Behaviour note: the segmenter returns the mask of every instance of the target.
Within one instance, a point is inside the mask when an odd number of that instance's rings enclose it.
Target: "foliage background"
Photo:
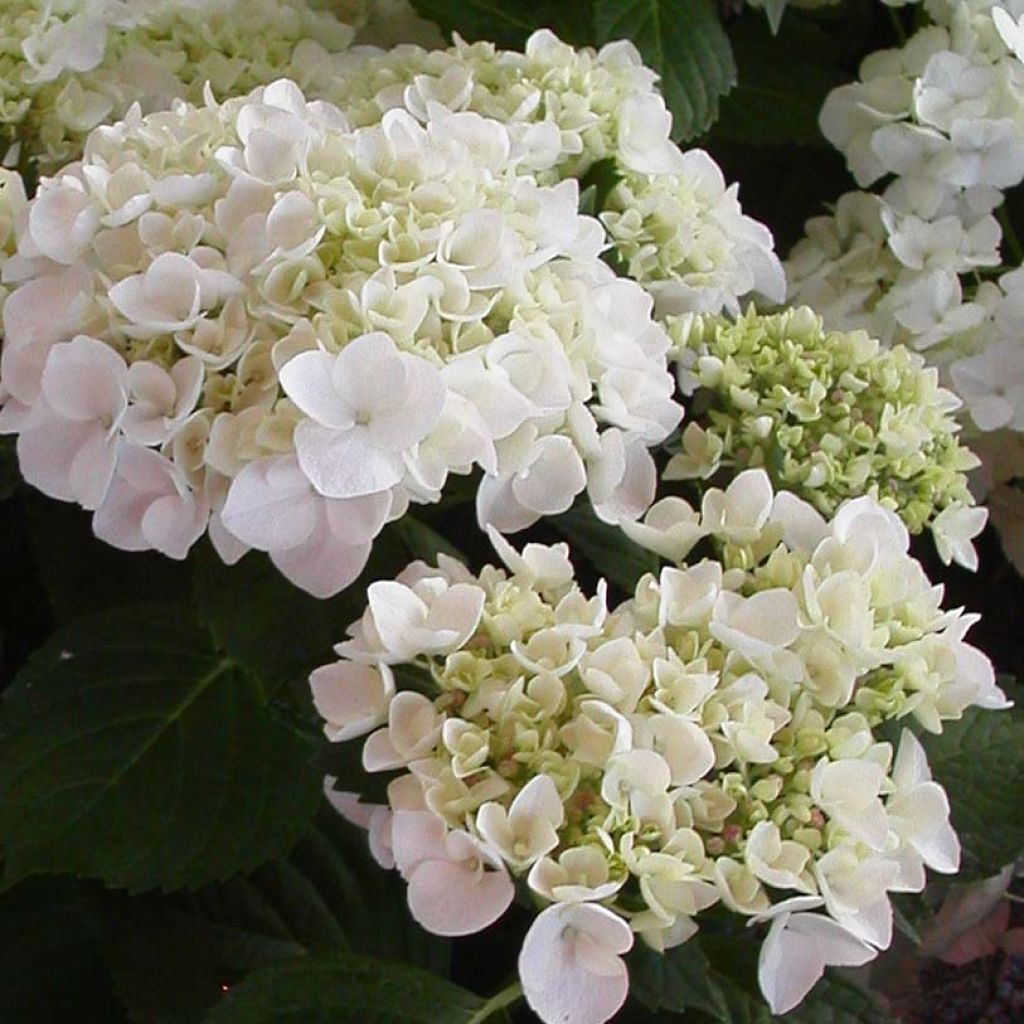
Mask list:
[[[367,582],[395,574],[409,559],[456,552],[477,568],[494,557],[475,524],[470,483],[463,482],[440,504],[385,530],[362,579],[334,600],[319,602],[286,583],[259,552],[227,569],[203,541],[184,563],[114,550],[93,539],[85,512],[45,499],[19,483],[13,445],[5,440],[0,452],[0,557],[5,579],[0,730],[0,1020],[30,1024],[63,1020],[157,1023],[479,1021],[485,1000],[515,976],[514,957],[531,915],[521,907],[479,937],[452,943],[426,935],[407,917],[401,883],[371,863],[363,835],[331,811],[320,791],[325,771],[360,789],[357,746],[326,749],[304,680],[361,611]],[[661,74],[680,140],[707,148],[741,189],[745,211],[770,225],[784,255],[806,220],[851,185],[841,158],[819,135],[816,116],[827,90],[853,77],[861,55],[894,42],[910,27],[914,9],[894,13],[874,0],[851,0],[811,13],[789,9],[775,37],[761,12],[703,0],[417,0],[419,11],[467,37],[519,47],[533,28],[546,25],[581,46],[629,35]],[[928,746],[937,777],[948,788],[970,878],[991,875],[1024,849],[1024,715],[974,713]],[[631,956],[634,996],[619,1019],[626,1022],[672,1021],[683,1009],[692,1023],[762,1024],[771,1018],[756,993],[756,942],[713,912],[698,937],[664,958],[639,950]],[[947,606],[965,605],[983,616],[972,638],[1009,678],[1024,675],[1019,626],[1024,585],[986,535],[978,575],[942,568],[925,539],[915,553],[947,588]],[[585,582],[604,574],[621,593],[654,564],[583,506],[528,531],[529,540],[570,539]],[[830,978],[788,1020],[810,1024],[861,1024],[886,1018],[873,999],[846,981]],[[945,894],[942,886],[901,902],[902,929],[912,936]],[[500,1009],[495,1019],[531,1020],[527,1009]]]

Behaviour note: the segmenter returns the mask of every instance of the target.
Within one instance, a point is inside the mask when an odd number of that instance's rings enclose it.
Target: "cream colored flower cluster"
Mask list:
[[[662,312],[739,310],[739,298],[758,293],[778,302],[786,288],[768,228],[741,213],[736,186],[727,187],[720,170],[709,155],[697,149],[682,153],[670,140],[671,118],[655,85],[657,75],[643,65],[634,45],[623,40],[598,50],[571,48],[546,30],[531,36],[523,53],[497,50],[492,44],[460,42],[445,51],[403,46],[389,52],[357,50],[332,55],[313,43],[303,43],[295,55],[306,94],[326,98],[346,110],[355,124],[375,124],[386,110],[403,108],[422,121],[437,103],[454,111],[471,110],[508,125],[511,134],[544,165],[541,175],[549,181],[584,176],[597,162],[610,159],[621,182],[609,191],[599,214],[630,276],[654,294]]]
[[[434,104],[422,121],[398,108],[374,124],[354,130],[341,110],[322,101],[308,102],[294,82],[283,80],[221,105],[212,98],[94,130],[81,162],[46,180],[17,219],[17,253],[5,261],[3,278],[15,288],[4,304],[1,429],[17,434],[22,474],[45,493],[93,509],[96,535],[127,550],[153,548],[180,559],[206,528],[226,560],[250,546],[265,550],[288,577],[319,596],[335,592],[358,576],[377,532],[411,502],[437,501],[449,473],[485,469],[478,501],[480,520],[511,531],[567,509],[585,488],[598,514],[609,522],[640,515],[654,497],[655,468],[647,448],[666,439],[682,415],[667,366],[668,337],[652,318],[652,301],[636,282],[618,278],[598,257],[605,244],[600,222],[578,213],[578,182],[538,183],[559,154],[539,151],[501,122]]]
[[[913,534],[931,528],[942,558],[976,570],[978,562],[971,541],[984,527],[986,511],[975,507],[965,474],[981,461],[958,441],[960,426],[952,415],[962,404],[957,396],[938,385],[938,370],[926,366],[923,357],[899,345],[887,350],[865,332],[828,331],[813,310],[804,307],[765,317],[752,310],[735,321],[708,317],[670,317],[666,324],[674,342],[684,394],[696,395],[679,451],[665,469],[665,480],[709,478],[721,468],[765,467],[776,486],[793,491],[830,516],[845,499],[868,493],[899,514]]]
[[[375,855],[406,878],[411,912],[426,929],[450,936],[478,931],[505,913],[520,878],[541,910],[524,943],[519,965],[526,998],[544,1021],[560,1021],[580,1001],[578,1019],[598,1023],[615,1014],[629,987],[623,954],[637,934],[659,951],[686,941],[697,930],[697,915],[717,902],[753,922],[772,921],[761,957],[761,986],[775,1013],[798,1004],[828,963],[862,963],[890,944],[892,920],[888,892],[923,888],[925,867],[954,872],[960,855],[944,792],[932,780],[921,746],[907,730],[896,753],[873,732],[880,722],[911,715],[932,732],[971,705],[1006,707],[987,658],[962,640],[974,617],[941,609],[941,594],[910,555],[902,521],[868,497],[847,502],[830,522],[788,491],[774,495],[766,473],[748,469],[723,490],[709,489],[698,512],[676,497],[662,500],[626,532],[675,564],[640,580],[632,600],[609,610],[603,582],[592,597],[579,590],[566,545],[515,550],[491,531],[507,570],[488,567],[476,577],[452,559],[410,565],[397,579],[370,585],[367,610],[337,649],[343,660],[314,671],[310,685],[328,737],[336,742],[366,735],[362,762],[369,772],[394,772],[387,807],[370,808],[339,795],[338,806],[369,827]],[[702,541],[713,557],[689,557]]]
[[[21,158],[36,161],[49,172],[80,156],[86,134],[99,124],[120,119],[136,101],[147,112],[168,107],[179,96],[201,102],[204,85],[208,82],[219,96],[243,93],[282,76],[295,74],[293,51],[300,40],[313,39],[331,52],[348,48],[367,13],[365,0],[343,0],[329,8],[310,0],[63,0],[5,0],[0,13],[0,124],[21,147]]]
[[[1014,484],[1024,473],[1020,439],[1024,426],[1024,351],[1019,345],[1023,274],[1003,271],[1020,258],[1015,238],[1003,239],[1004,194],[1024,180],[1024,9],[1020,0],[926,0],[917,17],[918,30],[901,46],[872,53],[862,63],[858,80],[835,89],[826,100],[819,119],[823,133],[842,152],[859,186],[878,189],[843,194],[831,214],[810,220],[787,264],[790,300],[814,307],[834,329],[862,328],[885,343],[900,343],[924,352],[929,363],[939,368],[943,382],[965,400],[963,421],[986,464],[974,487],[981,499],[993,484],[999,487],[1001,514],[995,519],[1009,557],[1023,567],[1024,522]]]

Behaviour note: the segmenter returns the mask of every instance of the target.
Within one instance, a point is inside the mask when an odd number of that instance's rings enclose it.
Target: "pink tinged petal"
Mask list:
[[[32,240],[42,254],[58,263],[67,264],[74,263],[82,249],[98,226],[98,214],[89,208],[90,202],[84,191],[58,181],[45,185],[29,208],[28,230]]]
[[[324,351],[305,351],[295,356],[282,366],[279,373],[280,383],[288,397],[298,406],[301,411],[323,426],[341,430],[351,427],[354,422],[354,407],[339,394],[332,381],[332,375],[337,359]]]
[[[514,533],[527,528],[541,517],[538,513],[522,505],[514,495],[512,487],[513,478],[485,475],[479,484],[476,501],[477,519],[482,529],[490,525],[502,533]]]
[[[208,508],[205,503],[196,501],[192,494],[173,494],[155,499],[144,512],[141,524],[142,533],[152,548],[173,559],[182,560],[187,556],[189,550],[205,530],[209,514]]]
[[[101,421],[107,429],[114,425],[126,406],[127,367],[121,356],[104,343],[85,336],[79,336],[70,342],[56,345],[50,350],[42,376],[41,387],[48,403],[56,412],[70,419]]]
[[[404,466],[400,455],[374,448],[366,427],[358,426],[342,431],[330,429],[307,420],[299,423],[294,436],[297,455],[303,471],[316,489],[325,497],[338,498],[351,498],[388,490],[403,479]]]
[[[325,599],[339,593],[357,579],[365,567],[372,549],[371,543],[349,544],[333,535],[322,520],[309,537],[298,545],[287,549],[270,552],[271,561],[290,582],[319,599]]]
[[[355,792],[334,790],[335,776],[325,776],[323,790],[326,798],[330,804],[346,821],[363,829],[368,829],[374,811],[379,805],[362,803],[359,794]]]
[[[95,510],[104,500],[114,475],[117,457],[117,441],[98,425],[93,424],[89,437],[78,449],[69,467],[68,484],[76,500],[84,509]]]
[[[29,281],[13,292],[3,305],[3,349],[0,358],[0,375],[7,390],[23,402],[33,404],[38,394],[42,372],[51,346],[68,339],[77,332],[90,297],[91,283],[88,273],[74,267],[64,272]]]
[[[392,497],[388,491],[351,499],[324,499],[323,509],[328,529],[337,540],[351,544],[369,543],[378,535],[388,517],[392,504]]]
[[[316,709],[326,721],[325,732],[332,742],[340,742],[363,735],[386,720],[388,704],[394,691],[394,682],[391,670],[385,665],[379,669],[373,666],[340,661],[316,669],[310,676],[310,684]]]
[[[609,910],[593,904],[555,904],[539,914],[525,937],[519,960],[519,972],[527,1002],[545,1024],[600,1024],[612,1018],[625,1002],[629,986],[628,970],[619,956],[632,948],[633,936],[628,924]]]
[[[445,840],[448,828],[443,821],[431,812],[423,811],[413,811],[396,809],[392,826],[392,846],[397,866],[403,877],[407,878],[413,869],[425,861],[447,859]]]
[[[456,584],[439,595],[430,606],[425,622],[425,628],[437,632],[443,631],[452,633],[453,637],[449,645],[458,648],[475,633],[482,615],[487,593],[480,587],[473,584]]]
[[[408,901],[411,915],[423,928],[434,934],[454,937],[474,934],[489,926],[504,914],[514,898],[514,884],[506,872],[481,870],[470,864],[428,859],[413,869],[409,878]]]
[[[374,625],[386,650],[395,648],[404,649],[407,643],[406,635],[409,630],[421,628],[426,619],[428,607],[411,589],[396,581],[384,581],[373,582],[368,590],[368,602]]]
[[[46,413],[32,416],[17,441],[17,451],[21,471],[27,482],[49,496],[64,501],[78,501],[77,494],[71,477],[73,464],[78,453],[98,437],[102,439],[105,433],[97,423],[69,420]]]
[[[405,766],[405,759],[395,748],[392,742],[387,728],[382,728],[371,734],[364,744],[362,754],[362,766],[368,772],[388,771]]]
[[[316,495],[293,457],[284,456],[257,460],[245,466],[232,483],[220,516],[226,529],[240,540],[259,550],[281,552],[298,546],[308,539],[318,525],[318,506],[323,500]]]
[[[159,364],[145,360],[131,364],[127,372],[127,381],[133,399],[154,406],[162,411],[171,409],[176,393],[174,378]],[[199,362],[193,356],[174,364],[174,371],[183,364]],[[202,371],[200,363],[200,376]]]
[[[202,362],[198,357],[188,356],[174,364],[171,370],[171,374],[176,390],[176,396],[173,409],[174,417],[182,417],[193,411],[200,397],[204,380],[204,367]]]
[[[386,807],[380,806],[375,809],[372,815],[368,831],[368,842],[371,855],[377,864],[385,870],[392,870],[395,866],[392,844],[393,813]]]
[[[142,529],[143,517],[155,498],[165,493],[170,481],[167,472],[167,460],[154,451],[124,444],[119,449],[117,470],[106,497],[93,516],[93,531],[98,538],[120,549],[130,551],[148,550],[152,545]]]

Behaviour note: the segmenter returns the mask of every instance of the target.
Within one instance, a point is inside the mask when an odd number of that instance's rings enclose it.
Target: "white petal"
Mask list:
[[[317,504],[321,500],[315,495],[293,456],[283,456],[257,460],[245,466],[232,482],[221,515],[224,526],[241,541],[260,550],[279,552],[298,546],[310,536],[318,524]]]
[[[305,414],[324,426],[340,429],[350,427],[354,421],[352,411],[335,389],[332,376],[336,360],[328,353],[320,351],[305,351],[295,356],[282,366],[279,372],[280,383],[286,394]]]
[[[477,871],[462,864],[429,859],[414,868],[409,880],[408,899],[411,915],[426,930],[437,935],[457,937],[476,933],[498,920],[511,904],[515,890],[512,880],[505,871]]]
[[[545,1024],[600,1024],[612,1018],[625,1002],[629,986],[628,970],[619,956],[632,948],[633,936],[628,924],[609,910],[592,904],[555,904],[539,914],[525,937],[519,959],[519,972],[527,1002]]]
[[[317,490],[328,498],[351,498],[388,490],[401,480],[404,467],[399,455],[374,448],[366,427],[356,426],[344,431],[334,430],[308,420],[299,423],[294,434],[297,455],[303,471]]]

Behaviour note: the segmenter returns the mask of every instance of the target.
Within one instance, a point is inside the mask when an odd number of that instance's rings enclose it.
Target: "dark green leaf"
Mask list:
[[[573,551],[584,556],[600,574],[629,594],[633,593],[637,580],[646,572],[658,573],[659,557],[630,541],[622,531],[597,519],[588,505],[581,505],[550,521],[552,526],[569,541]]]
[[[209,545],[202,544],[194,554],[194,594],[200,621],[209,629],[221,650],[264,680],[266,692],[273,694],[289,682],[298,682],[300,692],[307,692],[306,678],[311,670],[334,659],[333,646],[345,637],[346,628],[361,615],[366,603],[366,588],[373,579],[393,577],[408,561],[407,551],[391,527],[376,538],[370,560],[361,577],[341,593],[328,600],[318,600],[287,581],[264,554],[252,551],[234,566],[225,566]]]
[[[0,501],[4,501],[16,492],[21,480],[16,452],[16,438],[11,435],[0,436]]]
[[[651,1010],[685,1014],[690,1024],[772,1024],[779,1020],[800,1024],[885,1024],[886,1018],[880,1014],[873,999],[860,989],[829,973],[814,988],[798,1008],[781,1018],[773,1017],[759,992],[756,974],[759,944],[753,936],[730,925],[722,934],[700,932],[700,936],[668,951],[662,956],[645,949],[637,949],[630,957],[631,993]]]
[[[392,527],[398,537],[415,558],[421,559],[431,565],[437,565],[437,555],[441,553],[465,562],[466,556],[443,535],[431,527],[407,514]]]
[[[543,23],[544,3],[508,3],[501,0],[413,0],[413,7],[424,17],[438,24],[448,33],[455,31],[470,41],[483,39],[505,47],[519,47],[533,30]]]
[[[319,776],[312,762],[311,745],[264,706],[260,689],[250,675],[216,653],[185,607],[153,605],[106,610],[62,628],[22,669],[0,703],[0,834],[6,886],[31,873],[67,870],[130,889],[193,887],[253,867],[287,851],[304,832],[319,797]]]
[[[961,721],[946,723],[942,735],[925,737],[923,741],[936,780],[944,786],[950,800],[952,822],[963,846],[963,869],[969,876],[982,877],[994,874],[1017,857],[1024,848],[1024,801],[1019,797],[1024,789],[1024,713],[1019,710],[995,712],[969,708]]]
[[[639,49],[646,64],[661,74],[661,88],[667,104],[673,115],[673,138],[687,139],[703,133],[718,117],[719,100],[735,85],[737,73],[729,40],[720,22],[713,0],[595,0],[595,28],[599,43],[621,38],[631,39]]]
[[[48,499],[30,488],[23,488],[22,494],[31,536],[32,550],[56,620],[64,623],[79,614],[134,601],[188,602],[191,576],[187,563],[174,561],[155,552],[126,552],[118,550],[99,540],[92,534],[90,514],[71,504]]]
[[[209,1024],[399,1024],[467,1024],[484,1003],[478,997],[423,970],[398,963],[347,954],[302,957],[274,964],[256,972],[230,991],[229,995],[208,1017]]]
[[[251,970],[310,952],[358,951],[365,954],[390,956],[425,966],[446,969],[448,942],[426,934],[412,922],[405,907],[404,885],[395,873],[382,871],[369,857],[366,833],[347,823],[324,802],[311,828],[287,858],[268,863],[247,876],[238,875],[193,893],[123,899],[110,916],[111,960],[119,995],[129,1008],[132,1019],[147,1024],[187,1024],[198,1019]]]
[[[97,1021],[114,1024],[124,1019],[112,989],[110,978],[102,957],[103,929],[98,907],[101,894],[93,887],[65,877],[28,879],[0,898],[0,1020],[14,1024],[53,1024],[60,1021]]]
[[[738,67],[738,85],[721,104],[720,116],[714,128],[714,137],[760,146],[783,146],[789,143],[822,147],[827,144],[818,127],[818,116],[825,98],[831,90],[849,79],[849,73],[841,66],[841,57],[831,37],[811,22],[796,16],[785,18],[778,36],[772,36],[765,19],[753,12],[739,21],[729,34]]]

